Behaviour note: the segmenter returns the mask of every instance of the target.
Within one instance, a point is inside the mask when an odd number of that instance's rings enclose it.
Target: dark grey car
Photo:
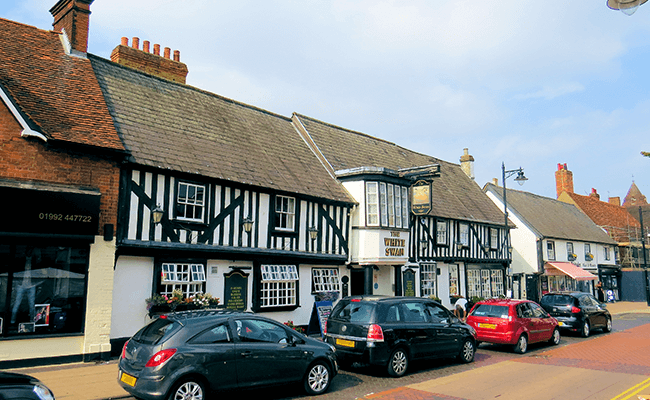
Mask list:
[[[162,316],[140,330],[126,343],[119,361],[118,383],[128,392],[137,398],[146,399],[195,400],[204,399],[212,391],[301,382],[308,394],[315,395],[325,393],[338,369],[334,348],[321,341],[307,337],[273,320],[253,314],[222,310],[218,311],[191,311],[169,314]]]
[[[0,399],[40,400],[55,400],[53,393],[39,380],[29,375],[6,372],[0,372]]]
[[[588,293],[578,292],[558,292],[545,294],[542,298],[540,304],[546,311],[558,320],[560,329],[573,331],[579,333],[584,337],[588,337],[593,329],[601,329],[605,332],[610,332],[612,329],[612,317],[605,304],[600,302],[592,295]]]
[[[462,362],[468,363],[473,361],[476,345],[476,331],[470,326],[462,322],[443,306],[433,300],[411,297],[365,296],[345,297],[336,305],[328,319],[326,336],[328,343],[336,347],[339,363],[346,364],[356,363],[385,366],[389,375],[399,377],[406,373],[410,360],[432,358],[456,357]]]

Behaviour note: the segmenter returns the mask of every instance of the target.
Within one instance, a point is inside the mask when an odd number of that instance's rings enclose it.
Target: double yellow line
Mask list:
[[[642,382],[620,394],[611,400],[627,400],[640,393],[640,392],[650,388],[650,377]]]

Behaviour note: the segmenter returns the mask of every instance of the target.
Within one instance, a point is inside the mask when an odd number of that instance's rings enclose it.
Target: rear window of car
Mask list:
[[[541,303],[541,304],[546,305],[565,305],[572,304],[573,302],[573,297],[568,295],[547,295],[542,298]]]
[[[139,342],[145,344],[158,344],[173,334],[178,323],[163,318],[159,318],[148,325],[142,328],[139,332],[134,335],[134,339]]]
[[[353,322],[368,323],[376,306],[375,303],[361,302],[349,302],[345,303],[339,303],[332,313],[332,318],[349,322]]]
[[[509,307],[507,306],[490,305],[484,304],[478,304],[474,309],[472,313],[473,316],[498,318],[507,319],[509,315]]]

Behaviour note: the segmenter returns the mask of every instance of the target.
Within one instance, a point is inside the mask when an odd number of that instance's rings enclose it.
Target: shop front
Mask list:
[[[102,334],[94,329],[100,321],[101,314],[89,318],[88,294],[90,285],[100,286],[102,275],[97,271],[97,281],[89,281],[93,259],[108,260],[102,267],[108,275],[112,272],[113,246],[102,243],[95,245],[100,205],[100,195],[97,191],[49,185],[44,186],[3,182],[0,186],[0,195],[6,202],[11,212],[7,214],[0,228],[1,243],[0,248],[0,364],[7,363],[17,366],[44,358],[61,357],[63,361],[83,360],[92,354],[97,357],[102,353],[108,354],[108,340],[103,343],[101,338]]]
[[[598,278],[590,272],[569,262],[547,262],[544,266],[545,274],[542,278],[542,282],[541,287],[542,291],[542,295],[549,292],[568,291],[577,291],[593,293],[594,286]]]

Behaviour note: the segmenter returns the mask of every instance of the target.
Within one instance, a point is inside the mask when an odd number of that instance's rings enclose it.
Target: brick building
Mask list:
[[[0,365],[18,366],[52,362],[88,360],[108,355],[110,350],[109,336],[115,242],[112,235],[117,222],[117,203],[119,184],[119,166],[125,154],[86,55],[91,0],[59,0],[50,11],[54,18],[53,30],[44,30],[0,18],[0,120],[0,193],[7,212],[0,229]]]

